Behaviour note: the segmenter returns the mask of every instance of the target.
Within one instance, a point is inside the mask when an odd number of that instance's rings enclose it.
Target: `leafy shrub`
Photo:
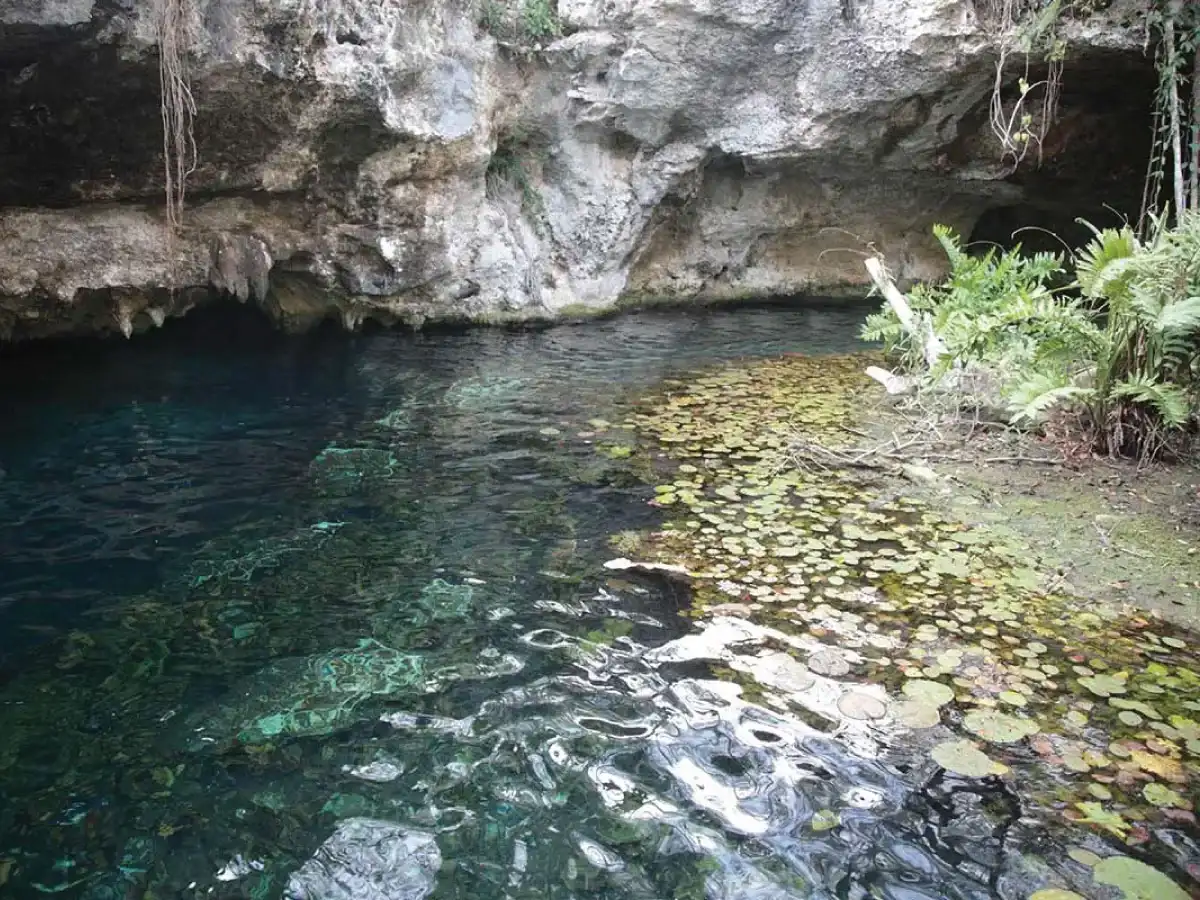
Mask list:
[[[916,288],[909,296],[915,314],[926,317],[946,345],[946,355],[926,378],[929,383],[945,384],[946,375],[972,365],[986,367],[996,375],[1014,424],[1036,424],[1055,411],[1075,416],[1099,448],[1113,454],[1153,457],[1192,426],[1200,392],[1200,215],[1191,214],[1176,229],[1157,228],[1153,239],[1142,243],[1129,228],[1095,230],[1092,242],[1072,259],[1076,281],[1063,287],[1064,261],[1055,254],[1022,257],[1019,250],[970,256],[951,230],[939,225],[934,232],[949,257],[952,272],[943,284]],[[919,371],[925,360],[888,307],[868,318],[863,330],[864,338],[883,342],[888,356],[908,371]]]
[[[1049,310],[1058,302],[1051,284],[1063,275],[1063,262],[1059,255],[1044,253],[1026,257],[1018,249],[998,254],[994,248],[979,257],[968,254],[951,228],[937,224],[933,232],[950,260],[951,274],[942,284],[916,286],[907,297],[916,316],[925,317],[948,350],[936,377],[942,376],[948,368],[974,362],[1000,363],[1018,361],[1029,357],[1037,328],[1050,326]],[[883,342],[888,357],[908,371],[918,371],[924,363],[924,349],[909,336],[886,304],[881,311],[868,317],[863,328],[864,339]]]

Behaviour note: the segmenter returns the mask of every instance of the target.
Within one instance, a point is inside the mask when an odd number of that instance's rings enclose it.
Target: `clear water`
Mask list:
[[[0,360],[0,896],[277,898],[293,873],[347,816],[373,816],[434,833],[444,860],[434,898],[965,898],[1019,895],[1004,846],[1015,816],[1007,797],[922,782],[902,759],[866,755],[851,743],[727,694],[705,664],[657,662],[653,650],[690,631],[685,591],[665,581],[606,575],[610,535],[656,524],[650,488],[591,444],[589,419],[619,420],[623,398],[663,377],[735,357],[853,350],[861,308],[814,307],[642,314],[549,329],[283,337],[225,310],[132,342],[16,348]],[[839,808],[840,828],[811,829],[814,811]]]

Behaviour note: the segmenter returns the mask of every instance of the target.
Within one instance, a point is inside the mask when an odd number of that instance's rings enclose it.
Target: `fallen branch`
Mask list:
[[[901,324],[910,335],[921,343],[928,368],[932,370],[947,351],[945,344],[933,330],[931,325],[924,316],[918,317],[912,310],[905,297],[895,285],[884,267],[882,259],[878,257],[870,257],[865,260],[865,265],[874,284],[896,315]]]

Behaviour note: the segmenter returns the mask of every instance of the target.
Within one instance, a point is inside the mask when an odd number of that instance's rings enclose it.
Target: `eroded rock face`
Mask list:
[[[1085,153],[1100,132],[1124,133],[1118,117],[1153,73],[1129,39],[1106,23],[1079,32],[1072,57],[1108,76],[1119,96],[1098,90],[1067,106],[1047,177],[1011,176],[986,138],[994,56],[968,0],[558,0],[564,38],[512,47],[489,34],[475,0],[189,0],[198,162],[171,264],[163,224],[155,9],[164,0],[0,0],[0,110],[0,337],[149,328],[221,292],[259,304],[287,328],[333,316],[353,328],[367,318],[392,321],[528,319],[607,308],[626,298],[718,299],[863,287],[862,251],[870,244],[885,252],[900,279],[930,278],[943,266],[928,229],[937,220],[968,231],[987,209],[1052,202],[1065,209],[1087,188],[1089,161],[1110,178],[1111,159]]]

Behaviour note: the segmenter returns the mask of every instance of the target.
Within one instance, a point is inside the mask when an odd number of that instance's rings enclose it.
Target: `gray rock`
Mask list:
[[[345,323],[528,319],[602,308],[648,295],[704,300],[830,290],[864,292],[863,247],[874,244],[901,282],[940,275],[945,259],[929,233],[935,220],[969,231],[985,211],[1025,204],[1059,210],[1070,224],[1088,200],[1121,204],[1123,184],[1140,197],[1144,126],[1139,118],[1156,82],[1138,35],[1119,26],[1127,0],[1064,33],[1069,44],[1060,129],[1043,144],[1044,168],[1009,177],[986,122],[996,48],[970,2],[953,0],[557,0],[565,38],[534,41],[482,28],[470,0],[322,0],[195,0],[189,41],[199,159],[171,266],[163,226],[154,0],[95,5],[91,0],[0,0],[0,23],[22,23],[0,37],[0,52],[15,75],[0,85],[7,137],[0,174],[0,337],[150,329],[223,292],[259,304],[285,328],[302,328],[328,316]],[[1121,181],[1127,142],[1138,157],[1129,184]]]
[[[421,900],[433,891],[441,864],[441,855],[433,835],[409,829],[395,823],[365,818],[352,818],[340,822],[333,834],[289,879],[284,896],[290,900]]]

